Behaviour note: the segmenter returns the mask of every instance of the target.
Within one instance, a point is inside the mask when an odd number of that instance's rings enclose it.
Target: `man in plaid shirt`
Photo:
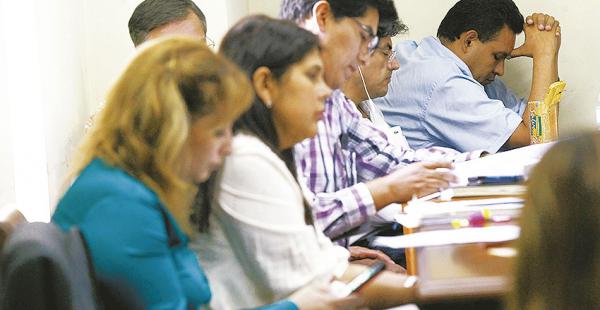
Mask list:
[[[398,22],[397,18],[389,20],[384,18],[379,24],[379,16],[390,16],[381,12],[396,11],[392,0],[330,0],[326,1],[308,0],[283,0],[280,16],[294,21],[301,26],[319,36],[321,43],[321,53],[325,69],[325,80],[332,89],[337,89],[326,102],[323,121],[319,123],[318,133],[316,137],[304,141],[295,147],[295,153],[300,181],[306,183],[313,194],[312,205],[316,223],[329,237],[333,239],[364,223],[378,210],[392,203],[408,201],[415,195],[420,196],[446,188],[455,177],[445,169],[453,167],[447,162],[429,162],[411,163],[425,158],[416,157],[415,152],[395,147],[389,143],[385,134],[373,126],[369,120],[363,118],[354,105],[339,89],[356,70],[358,65],[366,65],[369,56],[378,47],[377,27],[384,27],[388,23]]]

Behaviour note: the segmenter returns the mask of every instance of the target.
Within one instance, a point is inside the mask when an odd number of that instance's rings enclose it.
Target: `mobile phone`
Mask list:
[[[381,261],[377,261],[377,262],[370,266],[368,268],[338,290],[336,294],[339,297],[345,297],[357,291],[382,271],[385,269],[385,263]]]

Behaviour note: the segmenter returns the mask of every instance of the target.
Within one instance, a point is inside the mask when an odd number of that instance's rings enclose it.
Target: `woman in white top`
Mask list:
[[[303,139],[314,136],[324,108],[324,101],[331,92],[323,80],[323,66],[319,53],[317,37],[287,21],[275,20],[265,16],[252,16],[242,20],[228,32],[221,44],[221,52],[230,58],[248,73],[257,95],[251,108],[236,123],[232,150],[219,177],[210,210],[205,207],[204,215],[211,214],[207,233],[201,235],[198,241],[198,254],[210,280],[217,303],[211,304],[214,308],[231,309],[243,306],[265,304],[285,296],[308,283],[319,279],[328,280],[335,276],[355,274],[359,267],[348,268],[348,252],[344,248],[334,245],[313,225],[312,214],[302,189],[296,178],[292,147]],[[378,306],[408,302],[413,293],[411,289],[399,288],[406,277],[389,273],[378,280],[380,287],[362,292],[368,304]],[[374,289],[381,290],[374,297]]]
[[[256,306],[284,297],[319,276],[330,278],[336,266],[340,265],[343,271],[347,264],[348,254],[344,248],[333,246],[329,240],[312,225],[312,217],[299,185],[288,166],[294,164],[290,149],[297,141],[316,133],[316,125],[323,109],[323,102],[330,92],[322,79],[322,66],[317,47],[317,39],[312,35],[287,22],[270,23],[266,17],[248,18],[233,28],[232,33],[243,26],[248,35],[235,40],[228,35],[224,38],[222,47],[244,56],[251,43],[244,39],[253,38],[258,33],[269,38],[253,48],[255,62],[252,68],[244,67],[248,71],[253,72],[254,84],[269,85],[263,88],[255,87],[260,98],[236,123],[238,134],[234,137],[231,154],[227,159],[218,181],[217,202],[213,205],[208,234],[201,234],[198,253],[211,281],[217,304],[212,304],[216,308],[237,308],[250,305]],[[284,50],[268,51],[277,45]],[[276,124],[270,120],[271,116],[281,122]],[[257,57],[264,61],[259,64]],[[270,53],[270,57],[261,56]]]

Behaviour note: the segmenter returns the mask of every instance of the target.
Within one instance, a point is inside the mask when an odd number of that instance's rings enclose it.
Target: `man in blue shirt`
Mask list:
[[[512,0],[460,0],[447,14],[439,26],[437,37],[426,37],[420,44],[413,41],[400,42],[396,47],[397,59],[401,68],[394,72],[388,93],[384,98],[374,99],[390,126],[400,126],[412,148],[426,148],[434,146],[448,147],[464,152],[482,149],[493,154],[502,148],[514,148],[530,144],[529,127],[526,105],[528,101],[542,100],[549,86],[558,79],[558,53],[561,43],[559,22],[549,15],[537,14],[527,17],[525,25],[522,15]],[[533,58],[533,77],[528,100],[518,98],[500,81],[494,78],[504,74],[505,61],[510,58],[524,56]],[[519,48],[514,49],[516,35],[525,30],[525,43]]]

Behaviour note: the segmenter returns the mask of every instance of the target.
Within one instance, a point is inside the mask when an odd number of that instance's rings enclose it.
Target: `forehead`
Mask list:
[[[496,37],[484,43],[487,48],[494,52],[501,53],[499,52],[510,54],[515,47],[516,35],[505,25],[500,31]]]
[[[392,42],[391,37],[387,36],[389,37],[382,37],[379,39],[379,43],[378,47],[384,49],[392,49]]]
[[[198,17],[194,13],[190,12],[184,19],[176,21],[171,22],[161,26],[154,29],[149,33],[148,38],[155,38],[163,36],[172,35],[179,35],[188,36],[201,39],[205,38],[205,31],[204,26]]]
[[[315,48],[309,52],[297,63],[307,66],[322,66],[322,60],[321,55],[318,48]]]

